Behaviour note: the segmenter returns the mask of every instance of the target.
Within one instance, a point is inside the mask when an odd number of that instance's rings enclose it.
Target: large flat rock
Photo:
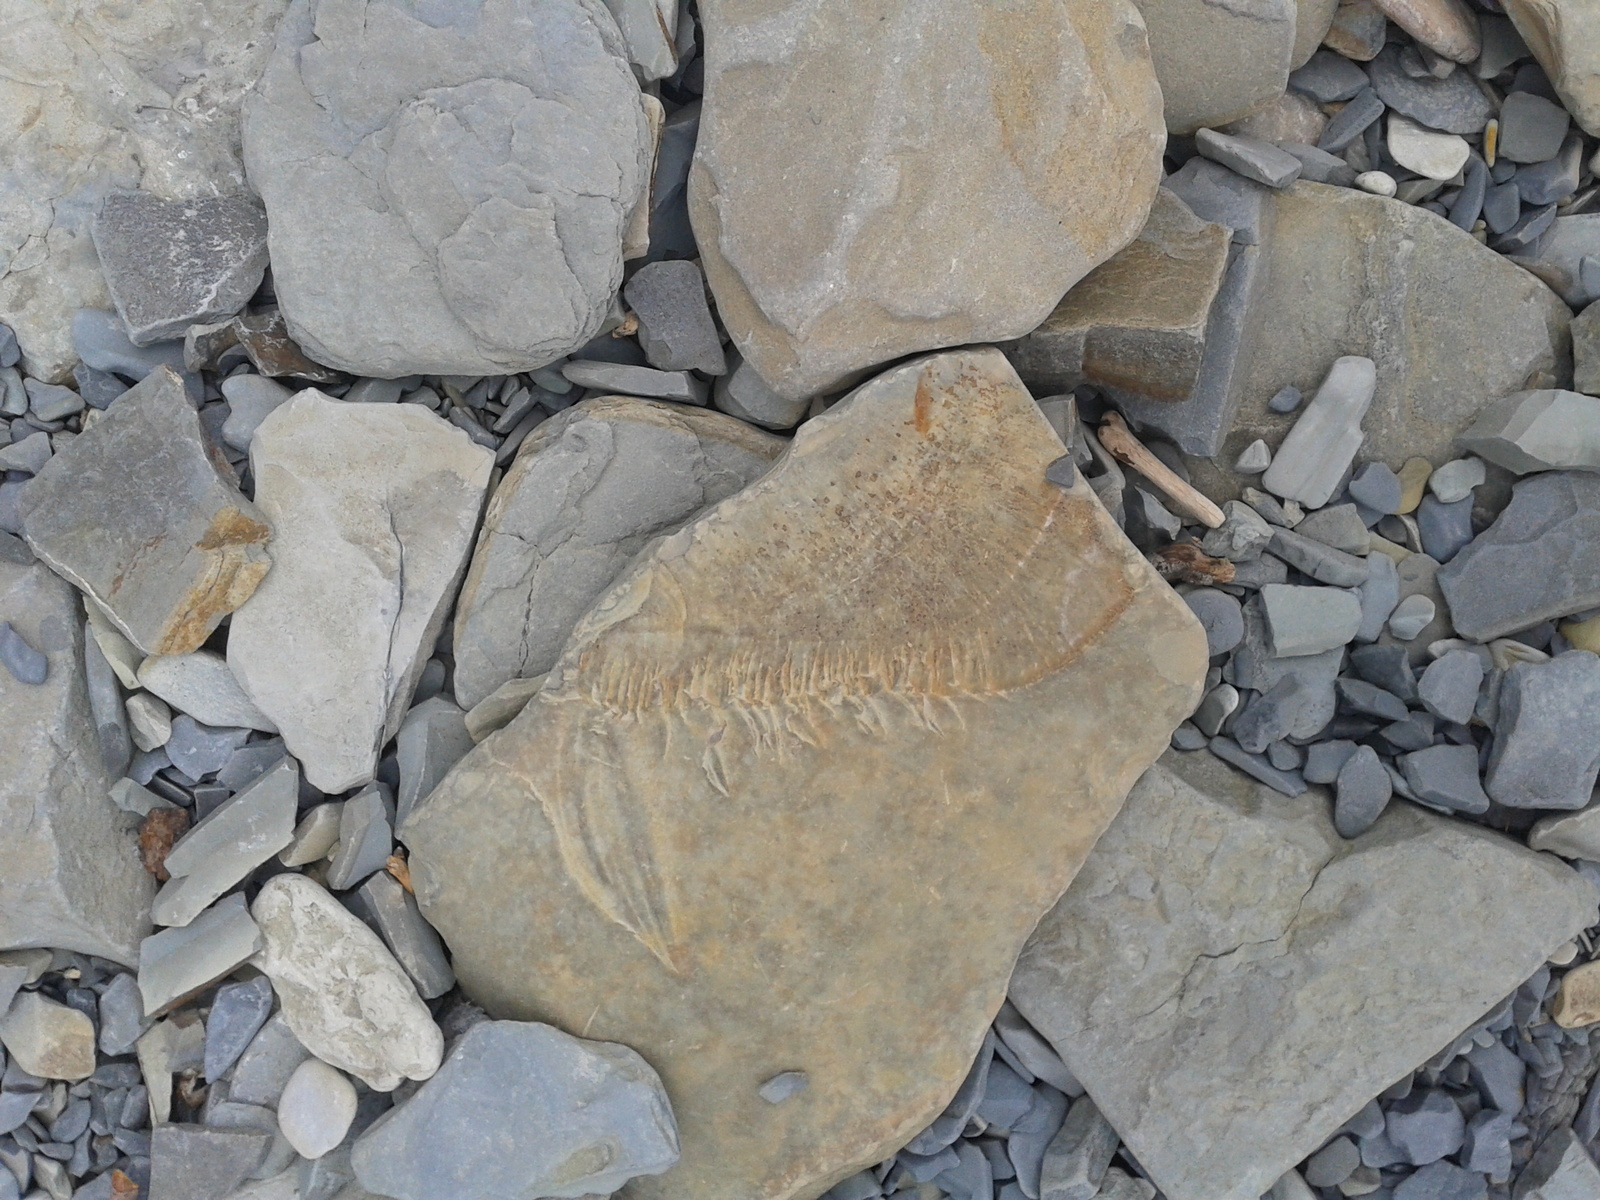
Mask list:
[[[347,404],[310,389],[279,407],[260,424],[250,446],[257,501],[275,529],[271,569],[262,585],[231,620],[227,662],[252,703],[277,726],[311,784],[335,794],[371,781],[381,747],[399,730],[422,667],[432,652],[466,563],[492,464],[492,453],[472,443],[465,433],[418,405]]]
[[[580,403],[539,426],[522,444],[515,461],[491,499],[458,603],[454,627],[455,693],[459,704],[468,710],[510,679],[538,676],[553,667],[573,627],[649,539],[671,531],[705,507],[725,498],[764,473],[788,442],[719,412],[624,397],[604,397]]]
[[[0,817],[0,948],[47,947],[98,955],[129,965],[137,962],[139,941],[149,932],[153,881],[140,864],[136,835],[108,796],[112,781],[105,769],[82,666],[84,623],[75,589],[40,564],[23,567],[0,559],[0,617],[49,660],[43,684],[23,685],[6,672],[0,678]]]
[[[647,185],[652,148],[643,105],[616,23],[600,0],[483,0],[475,4],[421,5],[404,0],[295,0],[282,24],[272,59],[244,106],[243,145],[250,180],[266,204],[274,285],[291,336],[318,362],[362,375],[392,378],[415,373],[502,374],[544,366],[595,337],[622,277],[622,234]]]
[[[1600,0],[1505,0],[1504,8],[1553,83],[1564,104],[1579,125],[1592,135],[1600,136]]]
[[[1017,951],[1117,810],[1126,789],[1198,698],[1206,656],[1200,625],[1117,530],[1084,481],[1062,490],[1044,478],[1063,447],[997,350],[938,354],[892,370],[806,426],[770,473],[649,549],[583,620],[546,684],[517,719],[466,757],[402,827],[420,905],[448,942],[464,990],[498,1017],[539,1018],[579,1035],[631,1045],[661,1074],[679,1121],[683,1160],[663,1177],[630,1185],[632,1195],[690,1200],[800,1200],[885,1157],[927,1124],[953,1096],[1000,1002]],[[758,1099],[760,1085],[784,1071],[805,1071],[808,1089],[780,1105]]]
[[[1060,903],[1048,914],[1022,954],[1011,988],[1012,1002],[1051,1043],[1169,1200],[1257,1200],[1284,1172],[1316,1149],[1371,1098],[1445,1047],[1537,969],[1557,946],[1597,919],[1594,887],[1553,857],[1532,852],[1495,833],[1396,801],[1369,832],[1347,843],[1334,830],[1324,789],[1288,800],[1203,752],[1167,755],[1144,776]]]
[[[5,110],[13,116],[0,127],[0,319],[17,333],[28,373],[45,380],[62,381],[77,359],[70,336],[71,317],[79,307],[110,308],[110,300],[90,231],[102,199],[114,190],[138,188],[172,200],[241,193],[247,189],[238,153],[240,98],[260,74],[286,0],[6,0],[0,62]]]
[[[747,361],[783,397],[794,399],[838,388],[897,356],[935,348],[1019,337],[1040,323],[1072,285],[1138,234],[1155,193],[1164,141],[1160,96],[1141,17],[1130,0],[952,0],[933,9],[912,0],[823,5],[765,0],[711,0],[703,6],[706,90],[689,203],[705,269],[723,320]]]

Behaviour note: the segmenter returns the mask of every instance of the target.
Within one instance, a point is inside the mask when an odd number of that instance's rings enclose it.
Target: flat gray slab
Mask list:
[[[1333,828],[1322,789],[1290,801],[1203,752],[1166,754],[1140,781],[1062,900],[1044,919],[1022,954],[1010,990],[1015,1007],[1052,1043],[1169,1200],[1257,1200],[1284,1172],[1314,1151],[1376,1094],[1445,1046],[1527,978],[1559,944],[1595,920],[1598,896],[1574,871],[1491,832],[1395,801],[1366,835],[1344,843]]]

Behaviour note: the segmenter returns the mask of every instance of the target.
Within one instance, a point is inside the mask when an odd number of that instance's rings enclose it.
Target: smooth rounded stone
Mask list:
[[[1234,469],[1243,474],[1260,474],[1270,467],[1272,460],[1272,452],[1264,440],[1258,439],[1243,450],[1234,462]]]
[[[420,673],[433,650],[469,553],[494,456],[434,414],[416,405],[344,404],[310,388],[273,412],[257,430],[250,451],[258,504],[273,526],[272,569],[262,587],[232,618],[226,662],[250,699],[277,725],[312,786],[332,795],[372,781],[380,749],[398,732]]]
[[[788,399],[777,394],[761,378],[754,368],[735,355],[729,371],[718,378],[713,388],[713,406],[731,416],[764,429],[779,430],[791,429],[803,419],[811,403],[811,398]]]
[[[1288,86],[1324,104],[1349,101],[1370,84],[1365,71],[1347,57],[1327,49],[1318,49],[1305,64],[1290,74]]]
[[[1436,619],[1436,603],[1428,596],[1417,594],[1402,599],[1389,618],[1387,625],[1390,633],[1401,641],[1411,641]]]
[[[687,259],[648,263],[635,272],[623,289],[624,298],[639,320],[638,339],[652,367],[665,371],[696,370],[713,375],[725,374],[727,362],[707,300],[704,277],[698,264]]]
[[[361,1186],[396,1200],[530,1200],[553,1195],[606,1195],[639,1176],[658,1176],[677,1162],[679,1149],[672,1109],[657,1073],[634,1051],[625,1046],[576,1038],[543,1024],[485,1020],[462,1034],[436,1076],[360,1135],[350,1160]]]
[[[1162,99],[1139,10],[1130,0],[1076,0],[1028,9],[1025,53],[1018,53],[1016,12],[995,0],[953,0],[934,22],[911,0],[892,0],[880,9],[829,6],[798,23],[724,0],[701,13],[707,44],[721,48],[706,58],[705,97],[688,199],[703,263],[723,321],[742,354],[776,393],[792,400],[838,389],[880,363],[936,347],[1015,339],[1038,327],[1071,287],[1133,239],[1146,219],[1159,181],[1164,134]],[[924,88],[911,80],[961,79],[959,89]],[[937,199],[924,185],[940,179]]]
[[[1241,699],[1239,691],[1229,683],[1221,683],[1210,690],[1192,716],[1193,723],[1206,737],[1214,737],[1219,733],[1225,721],[1238,709]]]
[[[83,663],[86,648],[81,604],[74,589],[40,563],[26,566],[0,560],[0,612],[22,643],[47,659],[43,680],[0,688],[0,785],[0,946],[44,946],[97,955],[125,965],[137,961],[139,940],[147,933],[153,881],[140,864],[135,839],[109,797],[114,777],[108,773]],[[95,690],[109,689],[121,720],[127,717],[109,667]],[[23,669],[37,677],[37,661],[29,658]]]
[[[1479,58],[1482,48],[1478,17],[1464,0],[1375,0],[1376,6],[1392,21],[1438,55],[1456,63],[1470,63]]]
[[[1351,158],[1348,154],[1349,147],[1365,134],[1367,130],[1388,110],[1369,84],[1348,102],[1344,104],[1330,122],[1316,144],[1316,148],[1333,155],[1344,155],[1351,162],[1359,162],[1370,167],[1370,153],[1358,158]]]
[[[1334,783],[1343,767],[1358,748],[1356,742],[1341,739],[1315,743],[1306,748],[1306,760],[1301,770],[1307,783],[1328,784]]]
[[[1343,1183],[1361,1164],[1360,1153],[1354,1141],[1348,1137],[1341,1137],[1334,1140],[1308,1160],[1303,1175],[1304,1182],[1312,1187],[1331,1188]]]
[[[427,1080],[438,1068],[443,1052],[443,1036],[402,968],[377,936],[319,885],[303,875],[277,875],[263,886],[250,910],[262,933],[263,947],[254,964],[272,980],[286,1023],[303,1045],[324,1062],[356,1076],[376,1091],[392,1091],[405,1079]]]
[[[1208,654],[1213,657],[1231,651],[1244,637],[1244,625],[1240,602],[1234,597],[1216,589],[1202,588],[1185,593],[1183,598],[1206,631]]]
[[[1383,198],[1393,198],[1397,193],[1398,185],[1394,177],[1381,170],[1371,170],[1358,174],[1354,184],[1364,191]]]
[[[1513,91],[1507,95],[1501,106],[1497,155],[1505,160],[1521,163],[1542,163],[1554,158],[1559,152],[1570,127],[1571,118],[1567,110],[1540,95],[1524,91]]]
[[[1433,471],[1427,480],[1429,492],[1440,504],[1454,504],[1471,496],[1475,488],[1483,484],[1488,476],[1482,459],[1468,457],[1450,461]]]
[[[1172,735],[1171,742],[1174,749],[1186,751],[1192,751],[1203,749],[1209,740],[1207,735],[1203,733],[1192,722],[1186,721],[1179,725]]]
[[[252,437],[262,421],[273,411],[291,398],[294,394],[289,388],[266,376],[251,374],[238,374],[222,380],[220,388],[229,405],[229,415],[221,430],[222,440],[239,451],[248,451]]]
[[[1511,808],[1581,809],[1589,805],[1600,769],[1600,655],[1574,649],[1543,663],[1520,662],[1506,671],[1500,685],[1493,746],[1486,772],[1486,790],[1497,802]]]
[[[1397,112],[1389,114],[1387,145],[1390,155],[1398,165],[1429,179],[1448,181],[1462,171],[1471,153],[1471,147],[1465,139],[1457,135],[1434,131]]]
[[[8,622],[0,622],[0,663],[18,683],[35,686],[43,684],[48,676],[49,664],[47,656],[28,643],[27,639]]]
[[[1600,20],[1600,4],[1593,0],[1507,0],[1503,7],[1552,82],[1570,114],[1591,135],[1600,136],[1600,49],[1592,34]]]
[[[635,1047],[658,1071],[674,1099],[684,1158],[666,1176],[629,1185],[639,1196],[719,1200],[808,1195],[895,1152],[950,1101],[1003,998],[1016,952],[1119,805],[1127,785],[1197,702],[1208,661],[1200,623],[1119,532],[1083,477],[1067,488],[1043,480],[1062,442],[997,350],[930,355],[888,372],[804,426],[771,472],[648,549],[579,624],[549,679],[514,722],[470,753],[401,828],[420,908],[449,944],[463,989],[495,1015],[532,1015]],[[813,1085],[781,1106],[756,1103],[751,1089],[781,1070],[805,1070]],[[910,799],[949,786],[950,806]],[[887,853],[904,869],[877,871]],[[926,919],[898,918],[913,903]]]
[[[719,413],[689,410],[632,398],[612,397],[585,401],[545,422],[524,440],[513,465],[491,499],[457,605],[454,625],[455,695],[462,708],[471,709],[513,678],[541,675],[553,667],[575,625],[645,545],[759,478],[789,443]]]
[[[1361,605],[1356,595],[1341,588],[1273,584],[1262,587],[1260,595],[1270,635],[1273,655],[1280,658],[1312,655],[1349,644],[1361,625]]]
[[[252,198],[241,194],[171,199],[146,191],[113,191],[103,198],[91,224],[94,246],[111,297],[134,345],[141,346],[183,337],[190,325],[216,323],[241,311],[260,285],[268,261],[266,217]]]
[[[318,1058],[309,1058],[300,1064],[289,1078],[277,1104],[277,1124],[283,1135],[298,1154],[307,1159],[318,1159],[341,1144],[356,1115],[358,1099],[355,1088],[344,1075]]]
[[[0,188],[0,243],[11,249],[7,269],[0,271],[0,319],[16,332],[27,374],[53,383],[65,380],[78,358],[70,331],[73,312],[86,306],[111,308],[105,275],[91,237],[91,220],[102,198],[118,189],[140,188],[170,200],[241,195],[246,190],[237,156],[239,99],[260,72],[287,0],[236,0],[222,5],[186,0],[143,0],[127,9],[101,4],[69,11],[52,4],[26,3],[8,7],[8,47],[29,63],[28,72],[11,83],[12,111],[31,115],[6,133],[7,176]]]
[[[1458,440],[1463,447],[1519,475],[1554,469],[1583,469],[1600,471],[1600,399],[1566,390],[1549,389],[1516,393],[1490,405]],[[1482,461],[1469,459],[1464,462],[1477,462],[1480,474],[1483,470]],[[1446,464],[1441,472],[1457,464]]]
[[[1493,524],[1439,572],[1438,581],[1457,631],[1465,637],[1484,642],[1531,627],[1541,622],[1600,607],[1600,474],[1568,471],[1532,475],[1515,484],[1512,499]]]
[[[1378,97],[1390,108],[1431,129],[1453,134],[1470,135],[1481,133],[1489,119],[1496,114],[1494,106],[1467,72],[1457,71],[1442,80],[1430,75],[1415,79],[1403,69],[1400,47],[1391,43],[1370,63],[1369,74]]]
[[[472,9],[472,18],[423,20],[397,0],[297,0],[281,27],[271,59],[243,107],[242,136],[247,172],[268,213],[274,286],[290,336],[316,361],[357,375],[391,378],[412,374],[505,374],[540,367],[574,351],[599,333],[622,278],[622,234],[646,190],[653,148],[643,105],[614,22],[594,4],[488,2]]]
[[[1327,503],[1363,442],[1362,421],[1374,397],[1377,384],[1376,366],[1370,358],[1346,355],[1335,362],[1311,402],[1303,409],[1289,433],[1284,439],[1262,481],[1263,488],[1283,499],[1292,499],[1315,509]]]
[[[58,451],[29,485],[21,507],[28,543],[38,557],[84,590],[133,644],[148,654],[184,654],[199,648],[221,621],[253,594],[270,565],[263,544],[273,535],[262,512],[240,492],[225,463],[218,463],[179,376],[162,367],[131,390],[87,430]]]
[[[1324,40],[1324,45],[1355,62],[1367,62],[1374,58],[1385,44],[1388,28],[1386,15],[1370,0],[1341,0]]]
[[[1355,504],[1350,503],[1323,508],[1311,513],[1295,526],[1294,533],[1322,543],[1349,555],[1362,556],[1367,554],[1371,536]]]
[[[1230,6],[1186,3],[1182,0],[1141,0],[1139,7],[1148,30],[1150,49],[1163,97],[1167,130],[1176,135],[1233,122],[1264,108],[1283,93],[1296,60],[1297,6],[1294,0],[1253,0],[1248,4]]]
[[[1465,724],[1469,722],[1475,710],[1485,672],[1483,663],[1477,654],[1461,650],[1452,650],[1428,665],[1417,684],[1418,697],[1427,709],[1442,720]]]
[[[78,1010],[56,1002],[37,992],[28,991],[18,994],[4,1015],[0,1017],[0,1042],[21,1070],[45,1079],[79,1080],[94,1073],[96,1030],[90,1018]]]
[[[1145,775],[1058,906],[1044,919],[1020,958],[1009,994],[1021,1013],[1060,1051],[1162,1194],[1175,1200],[1258,1197],[1298,1163],[1327,1144],[1365,1103],[1473,1026],[1594,911],[1595,896],[1587,882],[1548,856],[1534,854],[1498,834],[1407,805],[1390,805],[1371,831],[1352,842],[1338,837],[1324,803],[1277,796],[1207,754],[1170,754]],[[1373,963],[1404,963],[1379,990],[1372,986]],[[1152,878],[1166,895],[1183,888],[1184,904],[1163,905],[1150,899]],[[1361,1037],[1351,1037],[1347,1018],[1356,1005],[1362,1013]],[[1462,973],[1456,954],[1468,956],[1474,969]]]
[[[1477,748],[1469,745],[1440,744],[1404,754],[1397,759],[1405,781],[1416,799],[1452,811],[1474,814],[1486,812],[1491,802],[1480,781]]]
[[[1397,474],[1402,487],[1400,504],[1396,512],[1402,514],[1412,513],[1416,510],[1426,492],[1427,485],[1431,478],[1433,468],[1428,459],[1421,457],[1413,457],[1406,460]]]
[[[245,695],[222,655],[203,649],[186,655],[150,656],[138,667],[137,682],[177,709],[204,724],[216,727],[249,728],[271,733],[278,729]]]

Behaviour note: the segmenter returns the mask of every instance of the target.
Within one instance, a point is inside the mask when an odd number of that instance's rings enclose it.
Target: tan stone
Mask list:
[[[1564,975],[1557,995],[1551,1006],[1551,1019],[1564,1028],[1576,1028],[1600,1022],[1600,962],[1590,962],[1575,968]]]
[[[1375,0],[1375,4],[1390,19],[1424,45],[1443,57],[1459,63],[1471,63],[1481,53],[1481,40],[1477,16],[1464,0]]]
[[[721,315],[745,359],[778,394],[792,401],[844,386],[877,365],[920,350],[1019,337],[1038,325],[1070,287],[1136,236],[1159,183],[1163,141],[1160,95],[1140,15],[1130,0],[952,0],[934,7],[908,0],[812,5],[754,0],[709,0],[702,10],[707,45],[705,101],[689,195],[692,222]]]
[[[1200,219],[1172,192],[1160,188],[1149,219],[1137,239],[1075,286],[1039,328],[1006,349],[1021,378],[1038,393],[1067,391],[1087,382],[1112,392],[1160,400],[1186,400],[1199,371],[1210,312],[1227,267],[1230,229]]]
[[[1504,9],[1553,83],[1576,122],[1592,135],[1600,136],[1600,0],[1505,0]]]
[[[1419,506],[1426,492],[1426,486],[1434,469],[1428,459],[1420,457],[1413,457],[1406,460],[1397,473],[1402,486],[1401,504],[1398,510],[1400,514],[1408,514],[1414,512]]]
[[[1236,121],[1266,107],[1285,90],[1297,47],[1297,6],[1294,0],[1230,0],[1225,4],[1196,0],[1137,0],[1148,27],[1151,50],[1163,95],[1166,126],[1171,133],[1183,134]]]
[[[1237,136],[1245,136],[1271,142],[1289,142],[1316,146],[1330,120],[1315,101],[1300,92],[1288,91],[1263,110],[1225,127],[1222,131]]]
[[[1198,698],[1207,659],[1199,626],[1110,521],[1084,480],[1064,490],[1044,479],[1063,447],[999,353],[988,348],[932,356],[891,370],[803,427],[769,474],[652,547],[579,625],[561,660],[519,718],[471,751],[402,828],[419,903],[449,943],[465,991],[497,1016],[545,1020],[579,1035],[633,1045],[665,1081],[679,1123],[684,1157],[667,1175],[629,1185],[638,1199],[776,1200],[809,1197],[902,1146],[952,1097],[1002,999],[1012,962],[1028,932],[1073,876],[1136,777]],[[809,1075],[803,1096],[776,1106],[756,1099],[761,1083],[789,1069]]]

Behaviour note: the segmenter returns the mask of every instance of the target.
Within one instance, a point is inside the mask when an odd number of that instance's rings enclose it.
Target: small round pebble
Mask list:
[[[1398,188],[1397,183],[1393,177],[1383,171],[1367,171],[1357,176],[1355,182],[1358,187],[1372,194],[1390,198],[1396,195]]]
[[[1402,641],[1408,641],[1417,637],[1435,618],[1436,606],[1432,599],[1423,595],[1414,595],[1401,601],[1390,617],[1388,626],[1392,635]]]
[[[279,1128],[294,1150],[307,1159],[319,1159],[341,1144],[355,1117],[357,1106],[357,1093],[351,1082],[339,1071],[319,1059],[309,1058],[295,1069],[283,1091],[278,1107]]]
[[[1268,408],[1273,412],[1285,414],[1294,412],[1300,405],[1303,399],[1303,394],[1299,388],[1291,385],[1284,387],[1268,401]]]
[[[1184,599],[1205,630],[1209,655],[1213,657],[1230,651],[1240,643],[1244,636],[1244,622],[1240,602],[1234,597],[1217,589],[1200,588],[1187,593]]]
[[[1271,466],[1272,452],[1264,440],[1256,439],[1239,455],[1235,463],[1235,469],[1242,474],[1259,474],[1266,471]]]
[[[1566,966],[1575,961],[1580,952],[1580,948],[1575,941],[1567,941],[1550,954],[1547,961],[1552,965],[1561,966]]]
[[[1316,1188],[1334,1188],[1346,1180],[1361,1165],[1360,1154],[1354,1142],[1349,1137],[1339,1137],[1312,1156],[1308,1161],[1302,1173],[1306,1183]]]
[[[0,660],[15,679],[24,684],[37,685],[44,683],[48,673],[48,661],[45,655],[35,649],[8,623],[0,622]]]
[[[1196,751],[1204,748],[1207,744],[1209,739],[1190,721],[1184,721],[1175,730],[1170,740],[1172,747],[1177,750],[1184,751]]]

